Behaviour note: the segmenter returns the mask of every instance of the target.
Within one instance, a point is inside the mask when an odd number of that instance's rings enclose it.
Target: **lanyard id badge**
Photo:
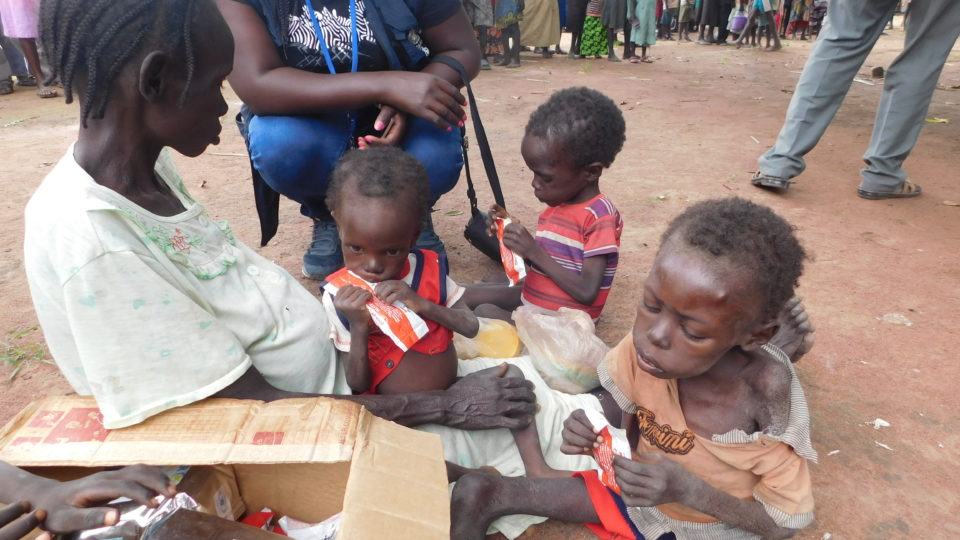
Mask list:
[[[325,38],[311,0],[305,0],[313,27],[330,74],[335,74],[337,73]],[[359,59],[359,39],[357,17],[357,0],[348,0],[351,24],[352,63],[351,68],[352,73],[357,72]]]

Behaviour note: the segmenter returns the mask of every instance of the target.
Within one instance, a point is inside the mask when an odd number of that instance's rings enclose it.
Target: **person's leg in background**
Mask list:
[[[339,158],[350,148],[352,135],[349,119],[346,114],[331,114],[320,116],[253,116],[249,122],[249,151],[251,162],[266,183],[275,191],[301,204],[301,213],[314,221],[312,243],[303,256],[303,274],[312,279],[322,279],[342,267],[343,261],[338,232],[324,200],[330,176]]]
[[[863,156],[866,166],[861,172],[862,180],[859,191],[861,196],[897,194],[903,196],[920,195],[919,186],[907,184],[902,165],[916,143],[925,120],[932,96],[946,60],[960,33],[960,3],[955,0],[931,0],[914,4],[907,32],[904,49],[887,70],[870,145]]]
[[[0,56],[0,95],[7,95],[13,93],[14,89],[12,79],[12,74],[9,63],[5,55]]]
[[[890,9],[895,0],[849,0],[845,2],[835,2],[830,4],[830,15],[807,61],[796,87],[775,145],[758,159],[759,171],[753,181],[754,185],[767,188],[786,189],[791,179],[805,170],[804,155],[814,148],[833,119],[860,68],[882,32]]]
[[[734,7],[732,0],[720,0],[720,10],[721,16],[718,31],[717,43],[721,45],[728,45],[727,41],[730,34],[728,23],[729,16]]]
[[[3,53],[9,65],[9,69],[18,80],[18,86],[31,86],[30,76],[28,68],[23,54],[14,40],[3,35],[3,31],[2,22],[0,22],[0,46],[3,50]]]
[[[37,95],[42,98],[52,98],[58,96],[58,92],[53,88],[46,85],[39,52],[37,46],[36,39],[32,38],[20,38],[19,43],[27,62],[31,76],[37,81],[38,88]]]
[[[429,181],[431,210],[440,197],[453,189],[459,180],[463,164],[463,156],[460,131],[457,129],[447,132],[420,118],[410,117],[402,146],[403,150],[417,159],[426,169]],[[417,243],[418,247],[432,250],[441,253],[445,253],[444,245],[434,230],[432,218],[427,214]]]
[[[631,39],[632,24],[630,19],[625,20],[623,29],[624,35],[624,39],[622,59],[627,60],[635,57],[635,46]],[[636,0],[627,0],[631,2]]]

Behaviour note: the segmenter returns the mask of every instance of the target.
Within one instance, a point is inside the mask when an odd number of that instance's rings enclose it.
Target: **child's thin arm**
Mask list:
[[[578,302],[585,305],[592,305],[599,293],[607,263],[607,255],[594,256],[584,259],[582,271],[578,274],[563,267],[547,253],[538,247],[535,256],[530,258],[530,262],[536,266],[549,277],[565,292]]]
[[[333,299],[334,307],[345,315],[350,324],[350,351],[340,356],[341,361],[345,364],[345,373],[348,384],[354,392],[364,392],[369,389],[371,374],[368,359],[369,323],[370,317],[365,305],[373,295],[369,291],[353,286],[345,286],[339,290]]]
[[[565,292],[578,302],[585,305],[591,305],[595,301],[601,286],[607,262],[607,255],[600,255],[584,259],[583,266],[579,274],[563,267],[538,245],[528,230],[518,224],[512,223],[505,230],[503,239],[505,246],[534,265],[550,278]]]
[[[366,391],[370,388],[371,373],[368,356],[369,325],[364,324],[352,324],[350,331],[350,352],[341,352],[341,360],[345,360],[345,372],[347,383],[354,392],[361,393]]]
[[[790,538],[795,534],[795,530],[781,527],[775,523],[759,502],[741,500],[715,488],[687,470],[683,466],[661,454],[649,454],[639,453],[632,459],[615,456],[614,461],[616,480],[622,491],[622,496],[626,505],[636,507],[647,507],[673,502],[677,502],[712,516],[725,523],[767,538]]]
[[[479,330],[479,321],[477,317],[470,309],[465,301],[461,299],[451,307],[448,307],[428,302],[426,308],[420,314],[424,317],[434,321],[442,326],[462,335],[468,338],[472,338],[476,336]]]
[[[796,534],[797,530],[781,527],[776,524],[759,502],[739,499],[719,490],[708,484],[698,477],[689,473],[688,486],[681,498],[680,503],[712,516],[725,523],[756,534],[764,538],[790,538]]]

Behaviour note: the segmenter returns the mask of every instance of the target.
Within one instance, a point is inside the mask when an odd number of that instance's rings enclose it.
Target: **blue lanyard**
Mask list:
[[[336,74],[337,72],[334,65],[325,39],[314,9],[311,0],[305,0],[312,23],[324,58],[330,74]],[[352,65],[351,72],[357,72],[358,68],[359,54],[359,39],[357,21],[356,4],[356,0],[348,0],[349,6],[351,25]]]

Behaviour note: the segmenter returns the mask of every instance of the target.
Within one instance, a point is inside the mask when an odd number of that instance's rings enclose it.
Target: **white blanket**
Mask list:
[[[571,395],[551,390],[537,372],[529,356],[510,359],[477,359],[460,361],[458,374],[462,376],[506,362],[516,365],[535,386],[535,391],[540,409],[536,416],[536,420],[542,448],[547,462],[552,468],[575,471],[593,469],[597,465],[592,458],[584,456],[568,456],[560,452],[562,425],[569,414],[578,409],[591,409],[602,411],[598,398],[589,394]],[[465,431],[437,425],[426,425],[418,428],[441,436],[447,460],[469,468],[492,466],[505,476],[524,476],[524,467],[510,431],[506,429],[475,431]],[[510,539],[518,538],[529,526],[545,521],[544,517],[524,515],[515,515],[502,517],[492,524],[488,534],[500,532]]]

